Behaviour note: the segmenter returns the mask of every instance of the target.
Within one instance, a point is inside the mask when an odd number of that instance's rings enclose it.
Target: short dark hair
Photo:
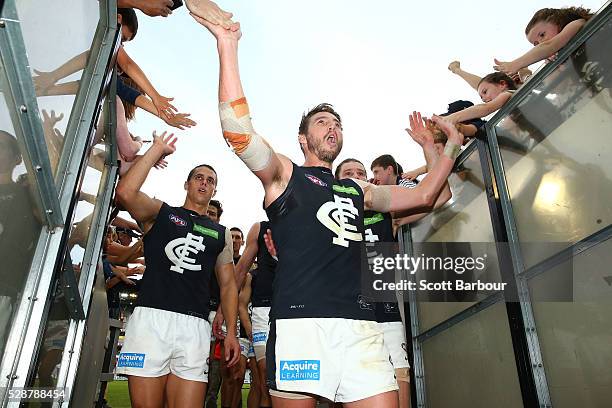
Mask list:
[[[352,158],[347,158],[338,164],[335,171],[335,178],[338,179],[340,178],[340,174],[341,168],[344,164],[352,162],[356,162],[360,164],[365,167],[362,162],[356,159]]]
[[[132,40],[136,36],[138,29],[138,20],[137,16],[135,12],[132,8],[117,8],[117,14],[122,16],[122,23],[120,24],[127,26],[132,32]]]
[[[385,154],[378,157],[372,162],[371,167],[371,171],[376,167],[380,166],[384,169],[391,166],[396,175],[400,175],[403,173],[403,169],[401,165],[395,160],[393,156],[389,154]]]
[[[494,72],[489,74],[484,77],[479,81],[478,86],[484,82],[500,85],[505,82],[509,90],[516,90],[517,88],[515,81],[510,77],[506,74],[502,72]]]
[[[244,239],[244,235],[241,229],[237,227],[234,227],[230,228],[230,231],[236,231],[240,232],[241,238]]]
[[[220,218],[223,212],[223,209],[221,204],[220,201],[219,201],[215,199],[211,199],[209,203],[209,206],[212,206],[216,208],[217,210],[217,217]]]
[[[201,167],[205,167],[211,170],[215,175],[216,181],[215,180],[215,185],[218,185],[218,176],[216,171],[211,165],[205,164],[200,164],[192,169],[189,173],[187,179],[187,181],[190,181],[192,178],[197,169]]]
[[[332,105],[327,103],[321,103],[313,108],[305,114],[303,114],[299,127],[299,134],[306,135],[309,127],[309,121],[312,116],[318,113],[322,112],[326,112],[330,113],[336,117],[340,123],[342,123],[340,115],[334,110]]]

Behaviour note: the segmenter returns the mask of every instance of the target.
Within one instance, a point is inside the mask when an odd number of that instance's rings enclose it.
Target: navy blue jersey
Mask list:
[[[375,320],[373,300],[361,294],[360,260],[363,231],[364,196],[361,188],[351,179],[336,180],[329,168],[317,167],[299,167],[294,164],[292,175],[284,192],[266,209],[273,233],[279,260],[274,280],[270,319],[299,318],[324,318],[328,317],[364,320]]]
[[[396,241],[393,231],[392,218],[389,213],[383,213],[371,211],[366,211],[364,223],[365,225],[365,238],[366,244],[369,242],[374,243],[379,242],[390,243]],[[391,322],[402,321],[397,302],[376,302],[376,321],[381,323],[384,322]]]
[[[204,215],[179,207],[171,207],[164,202],[153,226],[144,237],[144,249],[147,268],[142,280],[141,288],[138,299],[138,306],[144,306],[196,316],[207,319],[209,310],[210,281],[215,272],[216,259],[226,246],[226,228],[214,222]]]
[[[253,274],[252,287],[252,293],[251,300],[254,307],[270,307],[272,298],[273,288],[273,282],[276,268],[278,262],[269,253],[265,244],[264,237],[267,229],[271,229],[268,221],[261,221],[258,238],[257,264],[258,269],[256,274]]]

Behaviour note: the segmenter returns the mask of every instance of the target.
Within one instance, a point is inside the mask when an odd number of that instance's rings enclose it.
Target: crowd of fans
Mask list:
[[[591,11],[578,7],[560,9],[543,9],[535,13],[525,30],[526,37],[534,46],[532,50],[509,62],[495,61],[495,71],[481,77],[463,70],[459,61],[451,62],[448,68],[477,91],[483,103],[475,104],[462,100],[451,102],[446,112],[428,119],[416,112],[411,115],[408,133],[423,148],[427,165],[405,171],[392,154],[386,154],[371,160],[369,168],[373,177],[368,179],[365,161],[346,159],[335,168],[335,178],[360,180],[378,186],[400,186],[415,190],[424,176],[431,171],[438,157],[448,154],[447,144],[451,133],[450,125],[464,136],[466,141],[479,136],[487,116],[500,109],[531,76],[528,66],[542,60],[553,61],[558,53],[592,16]],[[128,210],[137,222],[114,216],[108,228],[103,248],[103,263],[111,317],[120,317],[120,292],[138,292],[141,276],[147,277],[147,260],[145,256],[145,238],[152,227],[140,221],[148,219],[137,209],[126,208],[125,201],[133,198],[146,177],[148,164],[160,169],[166,167],[166,157],[174,152],[174,139],[155,135],[150,149],[160,148],[160,154],[140,154],[144,140],[130,133],[129,126],[137,107],[157,116],[167,124],[180,129],[196,126],[188,113],[179,113],[172,98],[163,96],[121,46],[117,56],[117,143],[121,179],[117,193],[116,210]],[[253,308],[268,307],[251,305],[260,294],[254,282],[263,283],[261,258],[263,248],[277,260],[276,250],[269,225],[256,222],[246,238],[239,228],[231,228],[233,271],[235,266],[236,284],[238,289],[237,308],[238,322],[224,322],[227,310],[222,305],[226,283],[220,282],[213,272],[210,281],[210,316],[206,316],[213,328],[206,366],[208,384],[204,406],[216,408],[219,391],[222,407],[241,407],[241,391],[247,367],[251,373],[251,384],[248,400],[248,407],[271,406],[271,394],[266,382],[265,348],[262,356],[260,337]],[[139,29],[135,8],[152,17],[168,17],[182,2],[169,0],[118,0],[118,16],[122,43],[134,40]],[[217,36],[214,25],[233,33],[240,29],[231,20],[232,16],[207,0],[187,0],[186,5],[193,16]],[[425,212],[403,211],[391,212],[389,218],[394,231],[401,225],[413,222],[447,202],[452,195],[446,181]],[[217,172],[209,166],[197,166],[188,176],[186,186],[193,182],[217,184]],[[408,386],[410,379],[405,366],[394,366],[400,390],[398,406],[407,407],[409,399]],[[65,74],[75,70],[60,67],[54,74],[37,73],[37,89],[47,89]],[[224,225],[222,204],[216,200],[210,200],[203,214],[216,224]],[[143,397],[137,388],[146,384],[133,382],[129,384],[133,406],[146,406],[151,397]],[[240,338],[241,357],[235,361],[233,346],[227,339],[233,334]],[[53,122],[59,118],[45,112],[45,122],[50,123],[49,133],[53,133]],[[339,118],[331,108],[308,112],[306,123],[319,112],[330,112]],[[430,156],[425,148],[431,138],[435,147]],[[393,339],[406,351],[406,338]],[[83,56],[72,61],[74,66],[85,65]],[[165,211],[159,201],[155,211]],[[175,215],[175,224],[185,221]],[[243,259],[239,253],[246,241]],[[203,173],[197,172],[203,167],[209,168]],[[232,326],[239,327],[234,333]]]

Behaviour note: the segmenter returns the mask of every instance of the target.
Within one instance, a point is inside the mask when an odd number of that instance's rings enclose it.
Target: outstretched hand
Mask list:
[[[166,136],[167,132],[163,132],[160,136],[154,130],[153,135],[153,146],[160,146],[162,149],[163,155],[162,153],[161,159],[162,159],[169,155],[173,154],[176,150],[175,144],[177,140],[173,133]]]
[[[464,135],[458,131],[453,122],[444,117],[436,115],[432,116],[432,121],[447,135],[448,141],[452,142],[459,146],[463,144],[464,139]]]
[[[162,119],[169,125],[177,128],[184,131],[184,128],[189,128],[196,125],[196,122],[189,118],[190,114],[186,113],[177,113],[170,117],[162,116]]]
[[[159,116],[164,120],[169,120],[174,116],[174,112],[178,112],[178,109],[169,102],[175,98],[171,98],[160,95],[156,95],[152,97],[152,101],[156,108]]]
[[[422,117],[420,112],[413,111],[409,118],[410,127],[405,129],[415,142],[416,142],[423,147],[427,145],[433,145],[434,141],[434,136],[432,132],[427,128],[425,120]]]
[[[502,72],[508,74],[506,75],[512,76],[519,71],[519,70],[524,67],[517,66],[514,62],[514,61],[507,62],[499,61],[498,59],[494,59],[495,64],[493,68],[496,71]]]
[[[214,35],[217,40],[228,39],[238,41],[241,37],[242,34],[240,28],[240,24],[237,22],[232,24],[226,28],[223,26],[215,24],[191,12],[191,16],[199,23],[205,27]]]
[[[196,16],[214,25],[220,26],[225,29],[229,29],[234,24],[231,19],[233,15],[232,13],[224,11],[215,3],[209,0],[186,0],[186,6],[192,16],[196,17]]]
[[[47,72],[34,69],[35,76],[32,78],[35,88],[36,93],[38,96],[46,94],[51,87],[55,85],[58,80],[55,76],[55,74],[53,71]]]

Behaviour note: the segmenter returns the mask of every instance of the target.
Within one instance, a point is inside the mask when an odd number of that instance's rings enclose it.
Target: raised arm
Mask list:
[[[448,68],[452,73],[457,75],[469,84],[473,89],[478,90],[478,86],[482,78],[474,74],[468,72],[461,69],[459,61],[454,61],[449,64]]]
[[[135,220],[143,225],[143,231],[146,233],[154,221],[162,205],[161,201],[150,197],[140,190],[146,179],[150,170],[159,160],[175,151],[175,145],[176,139],[172,133],[168,137],[165,132],[160,136],[153,134],[153,144],[149,150],[137,161],[133,165],[127,173],[122,177],[117,186],[116,191],[116,195],[119,202],[130,214]]]
[[[583,18],[569,23],[556,35],[548,40],[539,43],[526,53],[512,61],[508,62],[504,62],[494,59],[495,64],[494,69],[497,71],[502,71],[509,75],[517,72],[521,69],[542,60],[549,58],[566,45],[578,32],[582,28],[586,22]]]
[[[199,17],[192,14],[195,20],[206,27],[216,37],[220,64],[219,95],[219,111],[223,135],[226,141],[238,156],[260,180],[264,187],[266,204],[270,203],[284,191],[292,172],[292,163],[286,157],[276,154],[265,139],[255,132],[251,120],[249,107],[243,91],[238,68],[238,43],[241,36],[239,23],[234,23],[230,29],[225,29],[221,26],[215,25]]]
[[[366,210],[370,209],[382,212],[392,212],[406,210],[425,210],[433,208],[434,204],[452,169],[463,142],[463,135],[445,118],[434,116],[433,120],[447,135],[448,139],[443,153],[436,161],[433,167],[417,187],[410,189],[398,186],[377,186],[363,182],[359,182],[364,192],[364,200]]]
[[[508,92],[502,92],[495,98],[488,102],[472,106],[447,116],[446,115],[446,120],[453,124],[467,121],[473,119],[485,117],[501,108],[510,98],[512,94]]]
[[[415,142],[421,146],[426,162],[425,173],[432,170],[439,157],[443,152],[442,143],[434,144],[434,136],[431,130],[426,126],[426,122],[418,112],[413,112],[409,119],[410,127],[406,130]],[[422,218],[430,212],[428,208],[427,211],[420,211],[416,210],[406,210],[393,213],[394,222],[399,219],[402,219],[402,225],[406,223],[410,223]],[[436,198],[432,209],[436,209],[440,207],[450,199],[452,195],[447,181],[446,180],[440,192]]]
[[[246,242],[245,248],[235,269],[236,277],[237,287],[242,287],[244,279],[254,262],[256,256],[259,249],[258,244],[258,237],[260,229],[260,223],[255,223],[248,232]]]

